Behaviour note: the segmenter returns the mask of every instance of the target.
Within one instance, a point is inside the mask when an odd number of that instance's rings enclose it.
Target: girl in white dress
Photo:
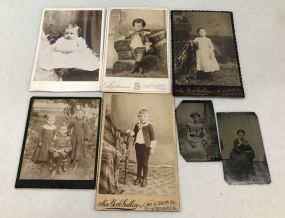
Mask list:
[[[99,67],[99,60],[96,55],[91,49],[87,47],[86,40],[79,36],[79,32],[80,28],[76,25],[69,24],[65,29],[64,36],[59,38],[55,43],[51,45],[51,47],[39,61],[39,67],[45,70],[70,69],[74,68],[86,71],[96,71]],[[63,71],[57,71],[60,72],[65,72]]]
[[[219,71],[220,69],[219,65],[215,57],[214,51],[214,47],[211,40],[207,37],[206,36],[206,32],[204,28],[199,28],[196,32],[200,35],[194,39],[194,42],[197,46],[196,56],[197,70],[198,71],[210,72]]]

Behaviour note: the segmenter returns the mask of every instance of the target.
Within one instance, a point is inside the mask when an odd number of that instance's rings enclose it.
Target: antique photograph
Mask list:
[[[178,137],[180,153],[183,158],[188,162],[201,161],[217,161],[221,160],[220,153],[216,123],[215,115],[213,106],[212,101],[187,100],[183,100],[176,109],[176,118]]]
[[[103,86],[103,90],[108,91],[122,91],[126,92],[130,91],[141,92],[170,92],[169,69],[169,45],[168,41],[169,35],[168,11],[164,9],[132,8],[110,8],[107,12],[105,51],[105,56]]]
[[[104,95],[103,118],[98,166],[97,182],[96,205],[96,210],[114,210],[118,209],[127,210],[150,211],[179,211],[179,198],[176,141],[175,131],[174,98],[168,94],[119,94],[111,93]]]
[[[221,147],[221,153],[223,165],[225,181],[231,185],[262,184],[267,184],[271,183],[271,179],[267,162],[260,128],[258,118],[254,112],[232,112],[230,113],[217,113],[217,117],[219,132]]]
[[[42,19],[39,34],[38,44],[30,87],[30,91],[99,91],[100,89],[102,54],[103,49],[104,19],[104,10],[100,9],[44,9],[42,15]]]
[[[172,41],[173,91],[175,96],[208,96],[231,97],[244,97],[244,93],[241,76],[238,55],[232,12],[220,11],[187,11],[175,10],[171,11]]]
[[[16,184],[16,188],[95,188],[96,164],[98,146],[101,98],[44,97],[33,97],[31,99],[23,145],[20,161]]]

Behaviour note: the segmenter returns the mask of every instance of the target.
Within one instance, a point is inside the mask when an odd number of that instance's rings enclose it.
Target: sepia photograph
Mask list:
[[[99,129],[100,116],[101,98],[42,97],[33,97],[31,99],[29,112],[26,127],[16,183],[16,188],[91,188],[95,188],[96,165],[98,149]]]
[[[225,181],[231,185],[263,184],[267,184],[271,183],[271,179],[266,157],[261,133],[258,118],[254,112],[233,112],[229,113],[217,113],[217,117],[221,147],[221,153],[223,165]]]
[[[105,50],[105,64],[103,83],[103,89],[107,91],[129,91],[133,90],[139,92],[170,92],[169,74],[168,23],[168,11],[164,9],[130,8],[110,8],[107,14]]]
[[[31,83],[31,91],[73,91],[83,89],[80,91],[98,91],[100,87],[100,73],[101,69],[103,44],[102,38],[104,29],[103,25],[104,19],[104,11],[101,9],[44,9],[42,16],[42,20],[39,35],[37,52],[34,65]]]
[[[98,166],[97,182],[96,205],[96,210],[115,210],[119,209],[126,210],[149,211],[179,211],[179,197],[177,163],[174,108],[174,99],[171,95],[165,94],[117,94],[112,93],[104,95],[103,118]]]
[[[220,11],[187,11],[175,10],[171,11],[172,41],[172,56],[173,78],[173,92],[175,96],[208,96],[231,97],[244,97],[244,93],[241,76],[238,55],[232,12]]]
[[[217,161],[221,160],[220,153],[216,123],[215,115],[213,106],[212,101],[186,100],[183,100],[176,109],[176,118],[179,146],[181,156],[188,162],[211,161]]]

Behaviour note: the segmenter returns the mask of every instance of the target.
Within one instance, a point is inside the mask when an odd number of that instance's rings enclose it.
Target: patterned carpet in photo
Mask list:
[[[175,168],[172,166],[149,166],[148,176],[147,181],[147,187],[143,188],[139,185],[134,185],[133,183],[136,178],[136,164],[128,164],[127,181],[127,185],[124,184],[125,174],[125,164],[121,163],[120,167],[120,171],[119,184],[120,188],[124,190],[123,194],[154,195],[166,196],[170,195],[175,194],[176,190],[175,179]]]

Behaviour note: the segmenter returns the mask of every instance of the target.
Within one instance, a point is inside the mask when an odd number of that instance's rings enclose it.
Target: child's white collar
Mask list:
[[[140,128],[146,126],[147,126],[151,123],[149,122],[145,122],[147,123],[143,124],[140,122],[138,122],[138,124]]]
[[[43,124],[43,128],[45,128],[47,130],[55,130],[56,128],[56,126],[54,125],[49,125],[45,124],[44,126]]]

